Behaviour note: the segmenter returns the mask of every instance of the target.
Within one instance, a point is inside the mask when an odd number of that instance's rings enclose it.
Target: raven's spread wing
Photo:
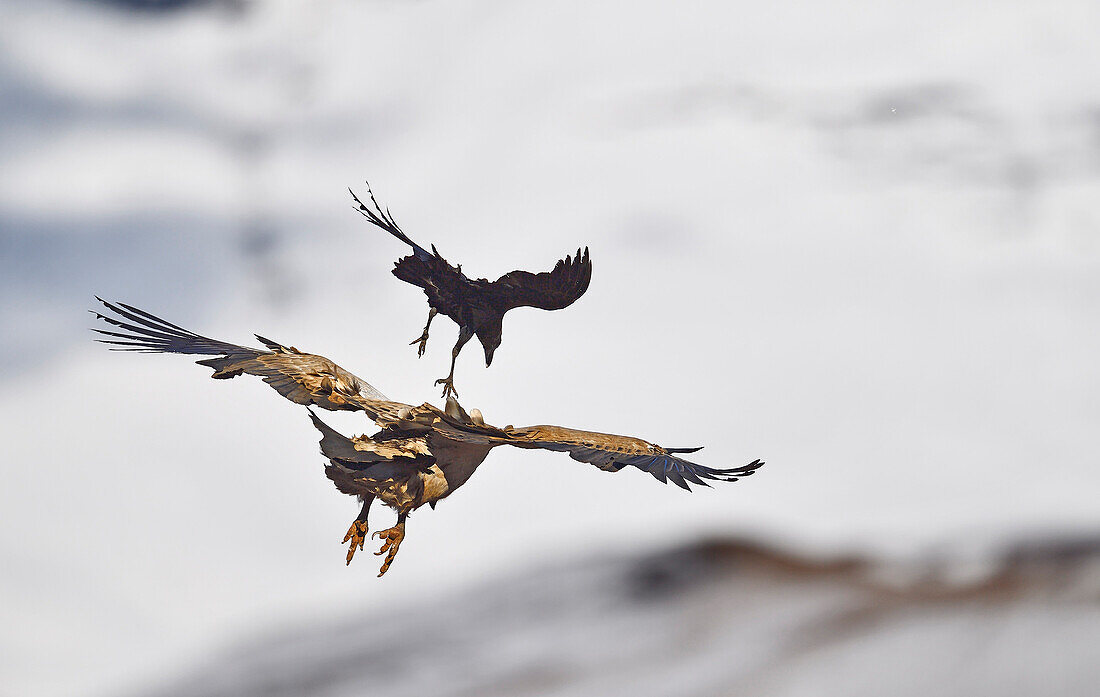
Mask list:
[[[411,240],[396,223],[388,209],[382,209],[367,183],[367,189],[373,207],[367,206],[349,189],[358,211],[370,222],[413,248],[413,254],[400,258],[391,272],[399,279],[423,289],[428,297],[431,306],[449,315],[460,311],[465,304],[464,297],[469,291],[469,281],[459,267],[453,266],[443,257],[433,244],[430,252]]]
[[[564,260],[559,260],[552,271],[534,274],[526,271],[518,270],[504,275],[492,284],[493,290],[507,309],[525,306],[529,306],[547,310],[557,310],[569,306],[585,293],[590,283],[592,268],[587,246],[582,252],[579,248],[575,257],[567,256]]]
[[[377,201],[368,183],[366,183],[367,190],[374,208],[366,206],[349,187],[349,192],[355,202],[358,211],[370,222],[376,226],[388,232],[395,237],[413,248],[415,257],[426,261],[433,255],[411,240],[396,223],[388,209],[383,209]]]
[[[469,303],[470,282],[458,268],[450,265],[432,245],[433,254],[426,259],[415,254],[402,257],[396,262],[392,271],[393,275],[399,279],[423,289],[428,299],[430,306],[449,316],[461,316],[461,311]]]
[[[233,378],[243,373],[259,376],[283,396],[297,404],[312,405],[328,410],[364,411],[383,427],[411,419],[417,410],[402,404],[390,401],[370,384],[322,356],[305,353],[258,336],[267,350],[236,345],[198,335],[137,308],[123,303],[113,304],[97,298],[114,316],[95,312],[95,316],[122,331],[93,330],[109,338],[98,340],[112,346],[112,350],[173,353],[214,356],[197,362],[214,370],[212,377],[219,379]]]
[[[724,469],[711,468],[682,459],[676,454],[695,452],[701,448],[665,448],[638,438],[578,430],[555,426],[541,425],[521,428],[505,429],[509,437],[508,443],[519,447],[544,449],[569,453],[570,457],[576,460],[593,464],[603,470],[616,472],[629,465],[645,470],[662,482],[668,480],[689,491],[688,482],[708,486],[705,480],[732,481],[751,474],[765,463],[759,460],[738,468]]]

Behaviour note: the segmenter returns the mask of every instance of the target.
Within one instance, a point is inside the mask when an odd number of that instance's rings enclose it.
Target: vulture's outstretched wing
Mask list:
[[[689,491],[688,482],[709,487],[706,480],[733,481],[751,474],[765,463],[759,460],[738,468],[716,469],[697,464],[678,457],[678,453],[695,452],[701,448],[665,448],[637,438],[578,430],[555,426],[541,425],[521,428],[505,428],[508,444],[525,448],[538,448],[569,453],[573,459],[593,464],[603,470],[616,472],[629,465],[645,470],[663,483],[667,480]]]
[[[412,408],[389,400],[370,384],[322,356],[302,352],[292,347],[287,347],[257,335],[257,339],[267,346],[267,350],[235,345],[198,335],[130,305],[109,303],[96,297],[114,316],[96,312],[96,317],[123,331],[92,330],[109,338],[98,340],[111,346],[113,350],[172,353],[214,356],[197,362],[214,370],[213,379],[229,379],[245,373],[259,376],[283,396],[297,404],[312,405],[328,410],[364,411],[383,427],[409,418]]]
[[[493,289],[506,309],[527,306],[548,310],[557,310],[569,306],[585,293],[590,283],[592,270],[588,248],[578,249],[575,257],[567,256],[564,260],[559,260],[552,271],[534,274],[526,271],[518,270],[504,275],[492,284]]]

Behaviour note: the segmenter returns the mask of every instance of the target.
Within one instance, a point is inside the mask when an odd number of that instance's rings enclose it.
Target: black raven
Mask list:
[[[437,380],[436,384],[444,384],[443,398],[455,391],[453,383],[455,362],[465,343],[475,335],[483,346],[487,367],[491,364],[495,350],[501,343],[502,321],[505,313],[514,308],[527,306],[548,310],[558,310],[570,305],[586,292],[591,278],[591,265],[588,248],[578,249],[575,256],[559,260],[552,271],[536,273],[518,270],[507,273],[495,281],[468,278],[461,270],[461,265],[453,266],[442,257],[433,244],[430,252],[413,242],[397,225],[388,209],[382,210],[368,184],[367,189],[373,208],[367,206],[349,189],[360,213],[369,221],[412,247],[413,253],[398,260],[392,272],[397,278],[424,289],[430,308],[427,323],[421,335],[409,344],[419,344],[418,356],[422,356],[426,347],[430,325],[436,314],[441,313],[456,322],[460,329],[458,339],[452,351],[451,367],[448,376]]]

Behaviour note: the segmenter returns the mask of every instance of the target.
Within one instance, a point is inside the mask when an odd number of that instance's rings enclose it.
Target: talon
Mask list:
[[[356,519],[352,524],[341,543],[351,542],[346,557],[346,565],[350,564],[354,556],[357,549],[362,551],[368,529],[367,522],[362,520]]]
[[[380,556],[386,553],[386,557],[380,570],[379,577],[386,573],[393,561],[404,537],[404,523],[398,523],[395,527],[385,530],[375,532],[371,537],[378,537],[384,539],[384,543],[379,551],[373,554]]]
[[[429,338],[426,330],[421,336],[415,339],[408,344],[411,345],[415,345],[419,344],[418,349],[418,357],[422,357],[426,350],[426,344]]]
[[[444,385],[442,396],[446,400],[448,396],[453,394],[457,398],[458,394],[453,384],[453,378],[447,377],[449,378],[442,378],[435,381],[435,385]]]

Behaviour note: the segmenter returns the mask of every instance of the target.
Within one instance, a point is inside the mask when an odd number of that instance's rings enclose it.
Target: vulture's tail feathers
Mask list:
[[[314,425],[322,435],[320,446],[323,455],[333,461],[343,463],[369,464],[381,461],[377,455],[368,451],[359,451],[355,449],[353,441],[329,426],[316,415],[312,409],[307,409]]]

